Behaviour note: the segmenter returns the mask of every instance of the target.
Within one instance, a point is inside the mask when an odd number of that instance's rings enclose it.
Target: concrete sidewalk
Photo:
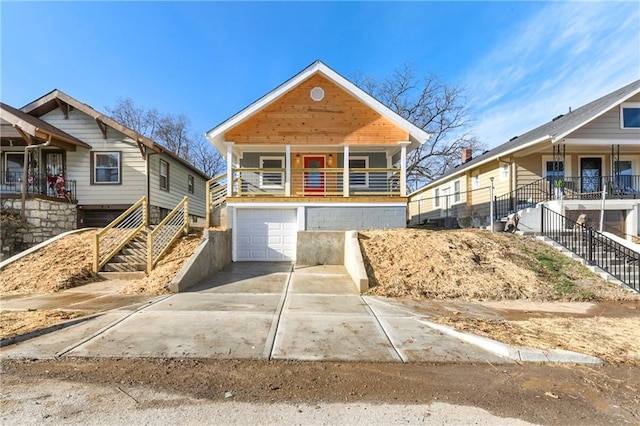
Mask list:
[[[0,356],[10,358],[44,358],[62,356],[89,357],[177,357],[226,359],[230,358],[402,362],[476,362],[509,363],[522,358],[517,354],[499,349],[429,322],[428,314],[388,299],[362,296],[357,293],[353,283],[342,266],[295,267],[282,263],[235,263],[184,293],[161,297],[127,309],[112,310],[92,320],[0,349]]]

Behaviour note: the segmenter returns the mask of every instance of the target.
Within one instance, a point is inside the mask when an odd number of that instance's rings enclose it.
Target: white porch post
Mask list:
[[[233,197],[233,148],[234,142],[225,142],[227,149],[226,157],[227,169],[227,197]]]
[[[349,186],[349,181],[350,183],[349,174],[349,146],[345,144],[344,149],[344,153],[343,176],[343,197],[350,197]]]
[[[407,141],[398,142],[401,146],[401,155],[400,186],[400,192],[403,197],[407,195],[407,146],[411,143]]]
[[[285,170],[286,168],[285,175],[285,196],[290,197],[291,195],[291,147],[288,143],[285,147]]]

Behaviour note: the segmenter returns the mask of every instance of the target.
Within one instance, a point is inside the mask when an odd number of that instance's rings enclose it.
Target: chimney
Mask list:
[[[472,159],[472,149],[470,148],[466,148],[462,150],[462,154],[461,158],[462,164],[464,164],[470,160]]]

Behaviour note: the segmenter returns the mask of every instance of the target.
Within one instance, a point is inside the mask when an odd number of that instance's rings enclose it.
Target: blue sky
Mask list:
[[[1,100],[18,108],[56,88],[102,111],[120,98],[129,97],[142,106],[156,108],[162,112],[188,115],[196,132],[207,131],[318,59],[348,78],[358,70],[378,78],[389,74],[404,63],[412,63],[418,75],[439,74],[447,84],[465,86],[473,119],[473,133],[491,148],[552,118],[640,78],[640,2],[257,2],[0,2],[1,25]]]

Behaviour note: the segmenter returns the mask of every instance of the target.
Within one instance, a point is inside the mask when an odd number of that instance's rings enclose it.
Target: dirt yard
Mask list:
[[[450,299],[483,301],[492,300],[566,301],[603,300],[640,300],[640,295],[622,290],[618,286],[608,283],[578,263],[567,258],[545,244],[535,239],[508,234],[476,230],[446,230],[438,231],[405,229],[389,231],[369,231],[360,233],[360,242],[370,283],[370,294],[391,297],[408,297],[420,299]]]
[[[500,320],[455,312],[434,318],[439,322],[462,331],[480,335],[519,347],[569,350],[600,357],[608,362],[640,365],[640,296],[605,281],[578,263],[567,258],[545,244],[535,239],[476,230],[457,230],[435,231],[407,229],[391,231],[369,231],[360,233],[360,242],[369,278],[373,286],[369,292],[374,295],[418,300],[435,299],[481,301],[502,300],[523,300],[535,302],[562,301],[584,301],[618,303],[616,313],[611,317],[612,310],[604,310],[595,316],[585,317],[550,315],[543,318],[529,318],[530,312],[519,312],[521,318]]]
[[[2,280],[0,284],[0,294],[47,294],[101,280],[92,271],[92,247],[95,231],[91,230],[70,235],[47,246],[17,261],[12,263],[2,270]],[[134,281],[122,291],[125,293],[163,294],[169,292],[166,287],[179,271],[202,240],[201,233],[193,233],[178,240],[170,250],[158,263],[152,272],[142,279]]]

